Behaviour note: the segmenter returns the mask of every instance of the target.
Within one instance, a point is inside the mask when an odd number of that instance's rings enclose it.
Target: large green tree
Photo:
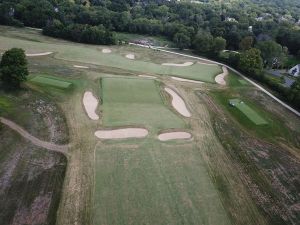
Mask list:
[[[261,51],[261,55],[264,60],[265,65],[271,67],[275,64],[280,64],[285,60],[286,56],[281,45],[273,41],[260,41],[262,42],[258,42],[256,47]]]
[[[260,76],[263,70],[263,61],[261,57],[261,53],[259,49],[253,48],[251,49],[246,51],[240,55],[239,68],[244,72],[251,76],[256,77]]]
[[[13,48],[4,53],[0,65],[0,78],[3,83],[4,87],[9,88],[19,88],[21,83],[26,80],[29,73],[28,70],[27,65],[27,61],[25,53],[23,49]]]

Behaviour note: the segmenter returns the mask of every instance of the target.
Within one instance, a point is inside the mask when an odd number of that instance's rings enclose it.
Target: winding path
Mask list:
[[[139,46],[141,47],[154,49],[159,51],[166,52],[172,54],[178,55],[195,59],[202,60],[209,62],[214,63],[221,66],[224,66],[231,70],[242,77],[242,78],[246,80],[253,85],[259,89],[270,97],[276,101],[284,107],[295,114],[300,117],[300,112],[299,112],[291,107],[287,104],[282,101],[276,97],[268,91],[250,79],[246,77],[241,73],[235,69],[225,64],[217,62],[217,61],[207,59],[200,57],[193,56],[185,54],[175,52],[151,46],[141,45],[142,44],[128,43],[131,45]]]
[[[21,136],[30,141],[35,145],[49,150],[57,152],[62,153],[66,156],[67,152],[69,146],[67,145],[57,145],[53,143],[43,141],[33,136],[26,131],[21,127],[15,123],[9,120],[2,117],[0,117],[0,122],[11,128],[13,130],[19,133]]]

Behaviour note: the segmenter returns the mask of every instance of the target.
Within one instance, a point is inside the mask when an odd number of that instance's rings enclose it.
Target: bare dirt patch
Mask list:
[[[31,57],[40,56],[44,56],[52,54],[54,52],[45,52],[43,53],[31,53],[33,54],[29,53],[27,54],[26,52],[26,56]]]
[[[94,120],[98,120],[99,118],[99,117],[96,112],[96,111],[98,104],[98,99],[95,97],[94,96],[92,92],[88,91],[84,93],[83,100],[83,104],[88,115],[90,119]]]
[[[78,68],[87,69],[90,67],[85,66],[75,65],[73,65],[74,68]]]
[[[140,77],[148,79],[157,79],[157,77],[149,75],[137,75]]]
[[[228,71],[227,67],[223,66],[222,67],[223,73],[220,74],[215,77],[216,84],[217,83],[221,85],[226,85],[225,77],[228,75]]]
[[[118,139],[135,138],[143,138],[147,136],[149,131],[143,128],[123,128],[123,129],[105,130],[96,131],[94,135],[100,139]]]
[[[178,140],[187,139],[191,139],[192,137],[192,135],[190,133],[186,132],[166,132],[168,133],[163,133],[158,136],[158,139],[161,141]]]
[[[126,58],[133,60],[135,59],[135,55],[133,54],[128,54],[127,53]]]
[[[172,79],[177,81],[184,82],[195,83],[199,84],[203,84],[205,82],[198,81],[187,79],[176,77],[171,77]]]
[[[107,54],[112,52],[111,49],[110,49],[104,48],[106,49],[102,49],[102,53],[103,53]]]
[[[169,88],[166,87],[165,90],[167,92],[172,96],[172,105],[182,116],[187,117],[191,117],[191,114],[187,108],[185,103],[183,99],[173,90]]]
[[[186,62],[181,64],[171,63],[164,63],[161,65],[165,66],[169,66],[182,67],[191,66],[195,63],[191,62]]]

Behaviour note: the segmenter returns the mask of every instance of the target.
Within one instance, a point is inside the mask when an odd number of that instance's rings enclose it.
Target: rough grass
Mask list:
[[[35,76],[34,78],[30,79],[30,81],[35,83],[43,85],[47,85],[58,88],[63,89],[68,89],[72,87],[72,83],[61,80],[53,77],[41,76]]]
[[[244,88],[233,89],[225,91],[216,91],[212,92],[212,95],[215,99],[217,103],[221,105],[224,110],[228,113],[244,128],[251,132],[259,138],[263,138],[274,141],[277,138],[283,137],[289,139],[290,139],[289,135],[290,135],[289,129],[285,125],[279,118],[275,116],[271,113],[265,110],[256,103],[252,101],[247,97],[243,94]],[[250,120],[245,114],[233,107],[229,105],[228,100],[234,98],[241,98],[245,100],[249,106],[265,119],[268,124],[262,126],[258,126]]]
[[[113,145],[102,146],[97,149],[95,166],[96,164],[95,210],[94,225],[106,224],[154,224],[158,225],[173,224],[186,224],[221,225],[230,224],[229,220],[222,206],[216,190],[209,177],[206,171],[205,163],[198,149],[193,143],[181,145],[164,145],[156,141],[143,142],[137,147],[133,147],[138,143],[134,142],[126,142],[122,144],[123,148]]]
[[[254,124],[259,125],[266,125],[267,123],[268,122],[264,119],[255,111],[245,103],[239,99],[230,99],[229,102],[231,105],[231,106],[236,108],[241,111],[244,115],[248,117],[248,119],[252,121]]]
[[[103,122],[104,126],[129,126],[127,125],[145,126],[149,128],[161,129],[174,128],[181,128],[185,127],[183,120],[179,118],[176,114],[166,107],[160,94],[160,88],[158,83],[152,80],[131,78],[103,78],[101,84],[103,103],[102,107],[103,111]]]

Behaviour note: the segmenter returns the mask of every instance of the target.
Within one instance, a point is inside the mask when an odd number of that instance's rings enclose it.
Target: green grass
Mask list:
[[[267,123],[268,122],[261,117],[261,116],[245,103],[239,99],[230,99],[229,102],[229,104],[233,107],[237,108],[239,110],[251,120],[254,124],[259,125],[266,125]]]
[[[101,84],[101,95],[103,98],[103,104],[102,108],[103,112],[103,122],[104,126],[124,126],[129,125],[144,126],[157,129],[177,128],[181,128],[185,127],[184,121],[172,111],[166,107],[160,94],[160,90],[159,83],[153,80],[130,78],[103,78]]]
[[[290,140],[293,136],[291,135],[290,131],[286,126],[282,120],[281,120],[273,114],[263,109],[261,106],[247,98],[243,93],[243,90],[238,91],[238,89],[234,90],[228,91],[221,91],[223,92],[218,91],[212,92],[212,96],[216,99],[217,103],[221,105],[240,125],[260,138],[264,138],[272,141],[278,137],[282,137],[286,139],[286,140]],[[261,116],[268,124],[258,126],[249,119],[245,114],[238,110],[234,107],[230,106],[228,100],[233,98],[237,98],[244,99],[248,106]]]
[[[94,221],[94,225],[107,224],[113,224],[117,225],[126,224],[148,224],[163,225],[170,224],[174,225],[185,224],[222,225],[230,224],[229,220],[220,201],[217,191],[211,181],[206,169],[205,163],[198,148],[194,144],[184,145],[164,145],[156,141],[145,141],[136,149],[121,149],[117,146],[110,145],[101,147],[97,149],[96,154],[95,198],[94,199],[95,204]],[[128,144],[136,144],[136,142],[126,142]]]
[[[235,73],[234,74],[231,70],[228,77],[227,75],[228,86],[229,85],[231,87],[242,87],[249,86],[249,83],[245,80]]]
[[[128,59],[124,56],[130,52],[138,51],[139,47],[129,47],[123,52],[119,52],[119,47],[112,47],[114,53],[108,54],[103,54],[96,46],[79,44],[57,40],[48,38],[41,38],[39,34],[30,34],[31,37],[44,42],[38,42],[26,40],[23,40],[16,38],[12,35],[0,36],[0,50],[5,50],[14,47],[18,47],[31,52],[44,52],[51,51],[56,53],[54,57],[64,60],[84,63],[88,63],[97,65],[117,68],[131,71],[141,73],[141,74],[146,73],[163,75],[176,76],[184,78],[202,81],[211,83],[215,83],[214,78],[216,75],[222,72],[221,68],[216,65],[195,64],[191,66],[183,67],[179,67],[165,66],[147,61],[143,61],[138,59],[134,60]],[[161,55],[161,53],[157,52],[157,57],[162,57],[161,63],[168,63]],[[187,61],[189,59],[183,59]]]
[[[45,76],[35,76],[34,78],[30,79],[31,82],[43,85],[46,85],[51,86],[57,88],[63,89],[67,89],[71,88],[72,84],[71,82],[67,82],[59,79],[58,78],[54,78]]]

